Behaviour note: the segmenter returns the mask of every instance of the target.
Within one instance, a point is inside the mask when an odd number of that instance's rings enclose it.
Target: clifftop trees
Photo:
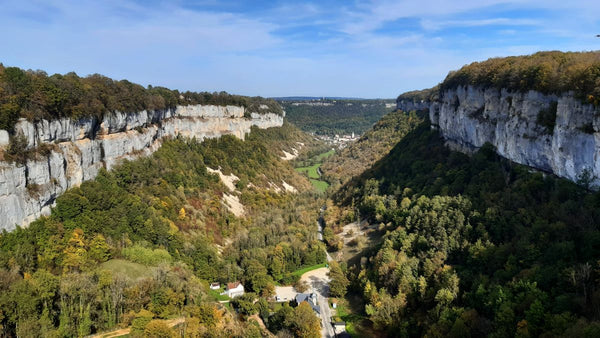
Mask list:
[[[14,67],[5,67],[0,64],[0,129],[11,131],[18,118],[23,117],[30,120],[53,119],[64,117],[78,118],[85,117],[100,117],[113,111],[132,112],[172,108],[178,105],[201,104],[245,106],[249,113],[262,113],[261,105],[268,107],[268,112],[283,114],[282,108],[275,101],[258,97],[248,97],[219,92],[212,93],[182,92],[161,87],[143,87],[125,80],[118,81],[98,74],[81,77],[74,73],[48,75],[42,71],[27,71]]]
[[[596,105],[600,104],[600,52],[569,52],[565,53],[556,51],[550,52],[540,52],[530,55],[500,58],[492,58],[486,61],[472,63],[463,67],[457,71],[451,72],[441,84],[440,89],[442,91],[462,85],[474,85],[486,87],[503,88],[514,91],[522,91],[535,90],[545,93],[561,93],[572,91],[582,100]]]

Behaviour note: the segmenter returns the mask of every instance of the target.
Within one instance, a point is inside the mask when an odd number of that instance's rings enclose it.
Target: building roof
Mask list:
[[[309,299],[310,299],[310,294],[301,293],[297,293],[299,294],[296,294],[296,302],[298,303],[302,303],[300,302],[305,301]]]
[[[316,305],[313,301],[312,296],[313,298],[314,294],[310,294],[298,293],[296,296],[296,303],[299,304],[303,302],[304,301],[308,302],[315,312],[320,315],[320,307]]]
[[[241,284],[238,280],[237,282],[229,283],[227,283],[227,290],[234,289],[238,287]]]
[[[220,286],[220,283],[216,282],[215,283],[211,283],[211,286]]]

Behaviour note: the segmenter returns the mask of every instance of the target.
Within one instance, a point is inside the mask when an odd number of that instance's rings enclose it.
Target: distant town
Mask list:
[[[346,147],[351,143],[354,142],[360,138],[360,135],[356,135],[354,132],[350,134],[344,135],[335,134],[334,136],[324,135],[313,135],[318,139],[323,141],[329,144],[338,149],[342,149]]]

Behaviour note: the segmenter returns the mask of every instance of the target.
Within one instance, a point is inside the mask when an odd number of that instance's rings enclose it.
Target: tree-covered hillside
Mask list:
[[[286,113],[286,118],[293,124],[304,131],[321,135],[334,136],[335,134],[342,135],[349,135],[353,133],[359,135],[367,130],[385,114],[394,108],[386,107],[386,103],[391,104],[393,100],[341,100],[327,99],[323,100],[299,101],[279,101]]]
[[[216,302],[224,297],[208,288],[208,283],[242,281],[248,294],[232,303],[244,318],[257,313],[272,332],[311,333],[314,314],[299,308],[275,309],[264,300],[273,295],[274,284],[291,284],[298,280],[295,270],[322,263],[326,257],[323,245],[316,237],[315,222],[321,201],[306,178],[295,172],[290,164],[280,159],[281,146],[298,142],[309,143],[312,138],[286,123],[282,128],[254,129],[244,142],[230,135],[201,142],[180,138],[168,140],[152,156],[124,163],[110,172],[102,171],[95,180],[86,182],[58,197],[51,215],[35,221],[27,228],[0,234],[0,336],[27,336],[64,337],[83,336],[117,327],[130,327],[132,336],[151,336],[158,329],[173,333],[161,319],[184,318],[177,332],[185,331],[186,337],[258,337],[269,334],[251,321],[239,320],[236,314]],[[236,175],[233,192],[206,168],[219,169],[225,175]],[[237,198],[245,214],[237,218],[230,210]],[[297,194],[285,193],[283,181],[299,190]]]
[[[105,114],[116,111],[133,112],[171,108],[177,105],[203,104],[244,106],[250,112],[261,112],[260,105],[267,105],[269,112],[282,114],[281,107],[275,101],[258,97],[253,98],[229,94],[225,92],[215,93],[180,92],[162,87],[146,87],[124,80],[117,81],[98,74],[81,77],[74,73],[48,75],[42,71],[23,70],[16,67],[5,67],[0,63],[0,129],[11,131],[18,118],[26,118],[30,120],[53,119],[64,117],[80,118],[85,117],[101,117]]]
[[[466,337],[556,337],[594,337],[600,335],[600,264],[600,193],[587,191],[574,183],[537,172],[500,158],[490,146],[485,146],[471,157],[447,149],[439,135],[425,122],[407,135],[384,157],[370,169],[344,186],[335,197],[339,204],[375,224],[374,232],[383,236],[381,244],[365,252],[365,258],[347,271],[352,282],[350,294],[359,295],[364,305],[362,312],[382,335],[395,336]]]
[[[378,160],[385,156],[392,148],[396,144],[409,132],[423,121],[423,117],[414,112],[394,111],[384,116],[369,130],[358,140],[347,147],[339,151],[325,161],[322,167],[325,179],[331,183],[334,187],[338,187],[352,178],[359,175],[364,171],[369,168]]]

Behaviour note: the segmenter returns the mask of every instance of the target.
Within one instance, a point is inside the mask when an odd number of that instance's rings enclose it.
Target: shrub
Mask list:
[[[15,162],[19,164],[25,164],[30,155],[27,146],[27,140],[23,134],[20,133],[10,138],[8,147],[6,153],[6,159],[9,161]]]
[[[161,263],[170,263],[172,259],[171,255],[164,249],[152,249],[144,247],[138,244],[131,247],[125,248],[122,251],[123,256],[128,260],[142,264],[151,266],[155,266]]]
[[[175,337],[174,331],[167,325],[165,321],[161,320],[151,320],[146,326],[144,330],[144,336],[150,338],[170,338]]]
[[[309,288],[309,287],[308,283],[304,280],[300,280],[295,283],[294,282],[294,287],[298,292],[302,293],[306,292]]]
[[[144,332],[147,325],[151,322],[154,315],[152,312],[143,309],[135,314],[135,319],[132,320],[131,333],[132,337],[140,337],[144,336]]]
[[[556,123],[557,105],[557,101],[553,101],[547,109],[543,109],[539,111],[537,117],[537,121],[536,119],[537,124],[545,128],[545,132],[548,134],[552,134]]]

